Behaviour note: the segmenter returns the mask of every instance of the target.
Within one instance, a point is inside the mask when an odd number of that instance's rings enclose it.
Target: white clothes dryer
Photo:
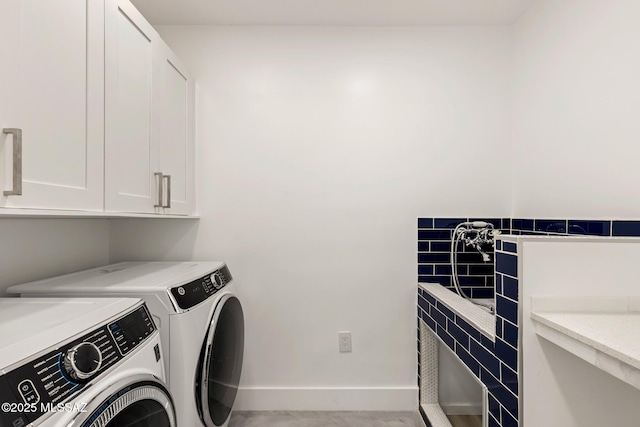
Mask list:
[[[162,362],[159,334],[143,301],[131,298],[2,298],[0,302],[0,427],[36,426],[41,427],[176,427],[174,406],[169,392],[164,382],[164,366]]]
[[[144,299],[160,330],[169,388],[175,402],[178,425],[182,427],[227,427],[238,388],[242,368],[244,345],[244,319],[242,307],[235,293],[234,284],[228,267],[221,262],[126,262],[75,273],[55,278],[11,287],[7,292],[30,296],[50,296],[135,297]]]

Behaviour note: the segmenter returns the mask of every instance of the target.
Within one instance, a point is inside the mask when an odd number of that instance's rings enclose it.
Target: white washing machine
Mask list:
[[[227,266],[220,262],[126,262],[80,272],[41,281],[11,287],[7,292],[30,296],[48,296],[137,297],[145,300],[160,330],[169,388],[174,399],[179,427],[194,427],[199,426],[216,427],[227,426],[239,384],[242,366],[244,346],[244,319],[241,304],[235,294],[231,275]]]
[[[0,427],[38,426],[43,427],[176,427],[175,412],[171,397],[163,380],[164,375],[159,334],[143,301],[132,298],[2,298],[0,302]]]

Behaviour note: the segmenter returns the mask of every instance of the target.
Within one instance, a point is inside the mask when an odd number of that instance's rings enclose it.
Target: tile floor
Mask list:
[[[252,411],[248,412],[236,412],[232,413],[229,427],[424,427],[417,412],[344,412],[340,411],[332,412],[322,412],[302,411],[298,412],[276,411]]]

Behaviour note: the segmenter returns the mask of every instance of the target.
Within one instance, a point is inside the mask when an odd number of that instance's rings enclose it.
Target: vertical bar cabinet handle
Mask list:
[[[3,128],[3,134],[13,134],[13,190],[6,190],[2,193],[6,196],[15,195],[22,196],[22,130],[17,128]]]
[[[156,172],[155,174],[154,172],[154,176],[158,178],[158,200],[157,198],[158,203],[153,205],[155,208],[159,208],[163,207],[162,199],[163,197],[163,174],[160,172]]]
[[[163,179],[167,178],[167,203],[162,206],[164,208],[171,208],[171,175],[163,175]]]

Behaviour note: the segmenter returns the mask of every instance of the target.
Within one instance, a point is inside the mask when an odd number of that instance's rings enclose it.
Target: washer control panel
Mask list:
[[[29,422],[33,422],[45,414],[56,411],[57,405],[63,404],[83,389],[94,378],[115,365],[153,333],[156,328],[145,304],[142,304],[132,311],[118,319],[48,352],[23,365],[15,368],[0,377],[0,404],[9,404],[10,411],[0,411],[0,427],[4,426],[3,422],[8,426],[25,425]]]
[[[233,279],[227,266],[225,264],[223,267],[198,279],[186,284],[172,288],[170,292],[173,297],[181,309],[189,309],[201,303],[216,293]]]

